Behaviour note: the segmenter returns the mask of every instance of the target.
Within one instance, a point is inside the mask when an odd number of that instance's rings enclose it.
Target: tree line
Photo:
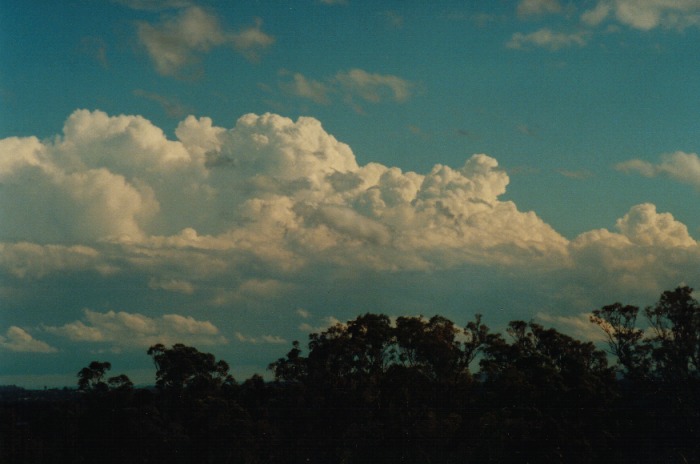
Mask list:
[[[191,346],[158,344],[147,349],[155,367],[155,388],[136,388],[126,375],[109,376],[110,362],[94,361],[77,373],[77,392],[72,396],[36,402],[4,401],[0,404],[2,442],[0,462],[213,463],[594,463],[700,462],[700,306],[687,286],[664,292],[656,304],[645,309],[617,303],[593,311],[591,319],[607,337],[607,351],[534,322],[511,321],[504,334],[491,331],[477,314],[464,328],[441,316],[390,319],[387,315],[368,313],[310,336],[306,347],[295,341],[287,354],[268,365],[275,379],[267,383],[258,374],[240,383],[230,374],[228,363]]]

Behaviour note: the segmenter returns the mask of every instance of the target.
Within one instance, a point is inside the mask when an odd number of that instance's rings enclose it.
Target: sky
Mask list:
[[[293,341],[368,312],[429,317],[439,313],[463,327],[479,312],[495,331],[516,319],[536,321],[582,339],[601,340],[588,318],[590,311],[618,301],[643,306],[654,304],[661,292],[682,285],[697,286],[700,275],[700,135],[700,0],[496,0],[488,2],[443,1],[275,0],[217,2],[204,0],[0,0],[0,382],[33,388],[75,386],[77,372],[93,360],[112,362],[112,374],[126,373],[138,384],[153,383],[155,373],[146,351],[152,343],[185,343],[229,361],[234,378],[244,380],[284,355]]]

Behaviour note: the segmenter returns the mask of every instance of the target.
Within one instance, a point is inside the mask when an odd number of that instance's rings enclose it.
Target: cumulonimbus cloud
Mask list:
[[[492,156],[475,154],[456,167],[439,164],[422,174],[376,163],[359,165],[350,147],[325,131],[320,121],[304,116],[295,121],[275,114],[244,114],[232,128],[217,127],[210,118],[189,116],[177,126],[175,140],[168,139],[160,128],[140,116],[111,116],[99,111],[78,110],[67,119],[61,136],[42,141],[34,137],[0,139],[0,179],[4,189],[0,201],[0,270],[14,279],[40,279],[58,272],[96,271],[105,276],[134,272],[144,275],[147,289],[199,296],[213,306],[263,303],[272,305],[316,279],[317,274],[337,273],[347,279],[369,273],[441,272],[475,266],[506,270],[510,276],[549,272],[601,288],[643,288],[652,291],[698,275],[700,256],[697,244],[684,225],[651,204],[635,205],[611,229],[591,230],[569,241],[531,211],[521,211],[513,201],[502,199],[511,179]],[[96,334],[100,324],[77,321],[74,326],[59,328]]]

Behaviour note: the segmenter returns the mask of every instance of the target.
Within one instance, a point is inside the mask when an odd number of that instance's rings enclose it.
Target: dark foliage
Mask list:
[[[16,387],[0,388],[0,462],[7,463],[327,463],[618,463],[700,462],[700,307],[687,286],[663,293],[658,303],[644,310],[616,303],[594,311],[591,319],[606,332],[610,351],[617,363],[609,367],[607,354],[593,345],[532,322],[512,321],[505,334],[492,333],[478,315],[462,329],[444,317],[400,317],[394,322],[382,314],[366,314],[310,336],[307,349],[295,341],[287,355],[269,365],[276,380],[267,383],[258,374],[238,385],[224,361],[180,343],[168,348],[159,344],[148,349],[156,368],[155,389],[136,389],[125,374],[106,378],[111,363],[94,361],[78,372],[78,390],[27,391]],[[638,314],[646,315],[646,325],[639,326]]]

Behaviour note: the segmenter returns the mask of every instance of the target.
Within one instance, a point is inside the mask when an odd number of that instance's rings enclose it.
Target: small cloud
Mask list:
[[[345,102],[350,105],[359,113],[363,113],[362,108],[353,101],[357,98],[373,103],[379,103],[386,100],[392,100],[399,103],[403,103],[410,98],[414,84],[397,76],[372,73],[357,68],[346,72],[338,72],[334,77],[322,80],[315,80],[298,73],[291,73],[284,69],[279,71],[280,76],[292,76],[292,80],[278,83],[281,90],[287,94],[308,99],[320,104],[328,104],[331,100],[331,95],[338,94],[344,95]]]
[[[610,4],[602,1],[594,8],[583,12],[580,18],[583,23],[589,26],[593,27],[597,26],[605,20],[609,15],[611,8]]]
[[[164,290],[179,293],[190,295],[190,294],[194,293],[194,286],[189,282],[184,280],[172,279],[158,279],[152,278],[149,282],[149,288],[156,290]]]
[[[110,311],[102,313],[84,309],[84,320],[79,320],[60,326],[43,326],[46,332],[65,337],[73,341],[79,342],[110,343],[114,350],[130,347],[144,347],[159,343],[167,344],[182,343],[205,345],[212,345],[225,344],[229,342],[220,333],[219,329],[209,321],[199,321],[191,317],[174,314],[168,314],[155,318],[136,313]]]
[[[297,312],[295,313],[301,317],[301,318],[306,319],[310,318],[311,316],[310,312],[302,308],[298,308],[295,312]]]
[[[306,78],[306,77],[299,73],[294,73],[292,82],[281,83],[280,86],[283,90],[292,95],[309,99],[320,104],[328,104],[330,101],[328,95],[331,91],[328,85],[322,82]]]
[[[0,349],[2,349],[14,352],[35,353],[55,353],[57,350],[44,342],[33,338],[28,332],[21,328],[16,326],[11,326],[6,332],[4,336],[0,334]]]
[[[299,330],[306,333],[319,333],[324,331],[331,327],[341,324],[342,326],[342,322],[333,316],[329,316],[322,319],[320,325],[314,326],[308,323],[303,323],[299,325]]]
[[[522,18],[533,16],[538,16],[546,14],[553,14],[560,13],[563,9],[557,0],[521,0],[517,8],[517,15]]]
[[[255,344],[283,344],[287,343],[287,340],[281,337],[272,335],[264,335],[257,337],[246,336],[240,332],[236,332],[235,336],[238,341],[242,343]]]
[[[320,0],[318,1],[322,4],[329,5],[344,5],[348,3],[347,0]]]
[[[599,326],[590,321],[591,313],[582,313],[572,316],[554,315],[542,312],[536,313],[536,319],[545,323],[553,325],[556,329],[572,337],[580,340],[596,342],[602,342],[606,340],[606,336]]]
[[[635,172],[645,177],[649,177],[664,176],[685,184],[693,186],[696,190],[700,191],[700,159],[697,154],[678,151],[678,152],[662,155],[659,163],[655,164],[639,159],[633,159],[615,165],[615,169],[626,173],[631,173]]]
[[[163,109],[168,117],[178,119],[184,117],[190,111],[176,99],[167,97],[140,89],[136,89],[132,92],[135,96],[142,97],[148,100],[158,103]]]
[[[267,34],[261,30],[262,22],[261,18],[256,18],[255,25],[232,34],[230,39],[233,44],[235,49],[249,60],[255,62],[259,60],[262,52],[273,44],[275,40],[271,35]]]
[[[353,69],[349,71],[336,74],[336,80],[345,91],[349,97],[358,96],[366,101],[377,103],[387,96],[397,102],[405,102],[411,95],[412,83],[394,75],[386,75],[369,73],[361,69]]]
[[[261,30],[262,21],[257,18],[255,25],[239,31],[227,31],[221,25],[217,16],[199,7],[193,6],[180,11],[177,15],[166,18],[159,24],[155,25],[144,22],[138,23],[138,36],[154,63],[159,74],[167,76],[180,76],[184,69],[195,70],[195,76],[199,72],[196,67],[200,60],[200,55],[207,53],[214,47],[231,44],[235,50],[251,61],[257,61],[262,51],[274,43],[274,38]]]
[[[561,33],[555,32],[547,28],[544,28],[529,34],[515,33],[506,44],[507,48],[519,50],[529,49],[531,47],[537,47],[555,51],[577,45],[581,48],[587,44],[587,34],[583,32],[569,33]]]
[[[519,124],[517,125],[516,126],[516,130],[520,133],[527,136],[534,137],[538,134],[537,133],[535,129],[530,126],[526,124]]]

